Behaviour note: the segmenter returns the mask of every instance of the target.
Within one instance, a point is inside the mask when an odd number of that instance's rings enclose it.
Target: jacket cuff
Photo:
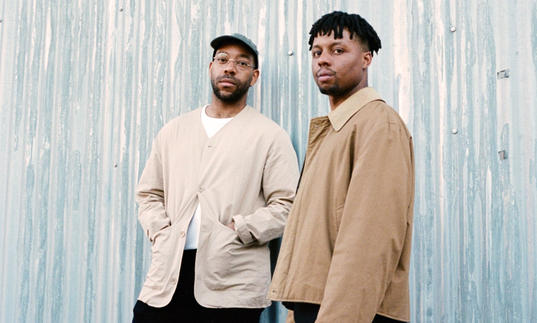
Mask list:
[[[235,229],[238,234],[239,238],[243,244],[247,244],[251,243],[255,240],[254,239],[252,235],[249,231],[247,227],[246,220],[245,222],[244,216],[240,215],[236,215],[232,217],[235,227]]]

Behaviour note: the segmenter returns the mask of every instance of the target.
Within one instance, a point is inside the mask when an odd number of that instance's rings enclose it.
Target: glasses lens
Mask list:
[[[238,69],[245,70],[251,67],[251,66],[248,61],[241,59],[237,60],[233,59],[230,59],[228,54],[224,53],[220,53],[216,55],[215,54],[214,61],[216,62],[220,65],[226,65],[230,62],[233,62],[234,64]]]
[[[240,68],[243,69],[247,69],[249,67],[249,63],[246,61],[237,61],[236,65]]]
[[[214,59],[216,62],[222,65],[224,65],[228,63],[229,62],[229,58],[227,54],[223,53],[220,53],[216,55]]]

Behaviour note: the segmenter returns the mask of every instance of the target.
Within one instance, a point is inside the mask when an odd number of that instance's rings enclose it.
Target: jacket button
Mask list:
[[[181,230],[180,235],[182,238],[185,237],[185,233],[186,232],[182,231]]]

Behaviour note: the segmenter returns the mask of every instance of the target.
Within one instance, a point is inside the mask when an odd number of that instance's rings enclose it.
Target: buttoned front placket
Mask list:
[[[204,182],[206,181],[207,172],[209,171],[208,167],[210,167],[211,163],[214,159],[214,155],[217,147],[217,142],[219,141],[220,133],[225,130],[224,127],[217,133],[211,137],[206,139],[202,144],[203,145],[200,162],[199,172],[198,176],[199,180],[198,189],[198,195],[203,193],[207,188],[208,183]],[[202,129],[205,135],[204,129]]]

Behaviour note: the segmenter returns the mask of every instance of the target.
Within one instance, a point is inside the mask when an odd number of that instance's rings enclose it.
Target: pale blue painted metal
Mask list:
[[[435,0],[431,1],[247,1],[64,1],[0,0],[0,311],[0,322],[128,322],[149,262],[148,244],[137,223],[133,189],[148,155],[153,136],[165,122],[208,101],[210,92],[207,70],[211,52],[209,41],[220,33],[242,32],[257,42],[261,55],[261,78],[248,101],[289,131],[301,161],[304,153],[309,118],[327,113],[328,103],[312,82],[307,41],[310,25],[323,14],[336,9],[360,13],[377,29],[384,47],[372,63],[370,83],[400,112],[415,137],[416,195],[411,281],[412,322],[537,322],[537,46],[537,4],[536,0],[494,1]],[[280,309],[264,314],[264,322],[282,322],[286,311]],[[497,72],[508,69],[509,78],[498,78]],[[507,159],[500,159],[499,151],[505,151]]]

